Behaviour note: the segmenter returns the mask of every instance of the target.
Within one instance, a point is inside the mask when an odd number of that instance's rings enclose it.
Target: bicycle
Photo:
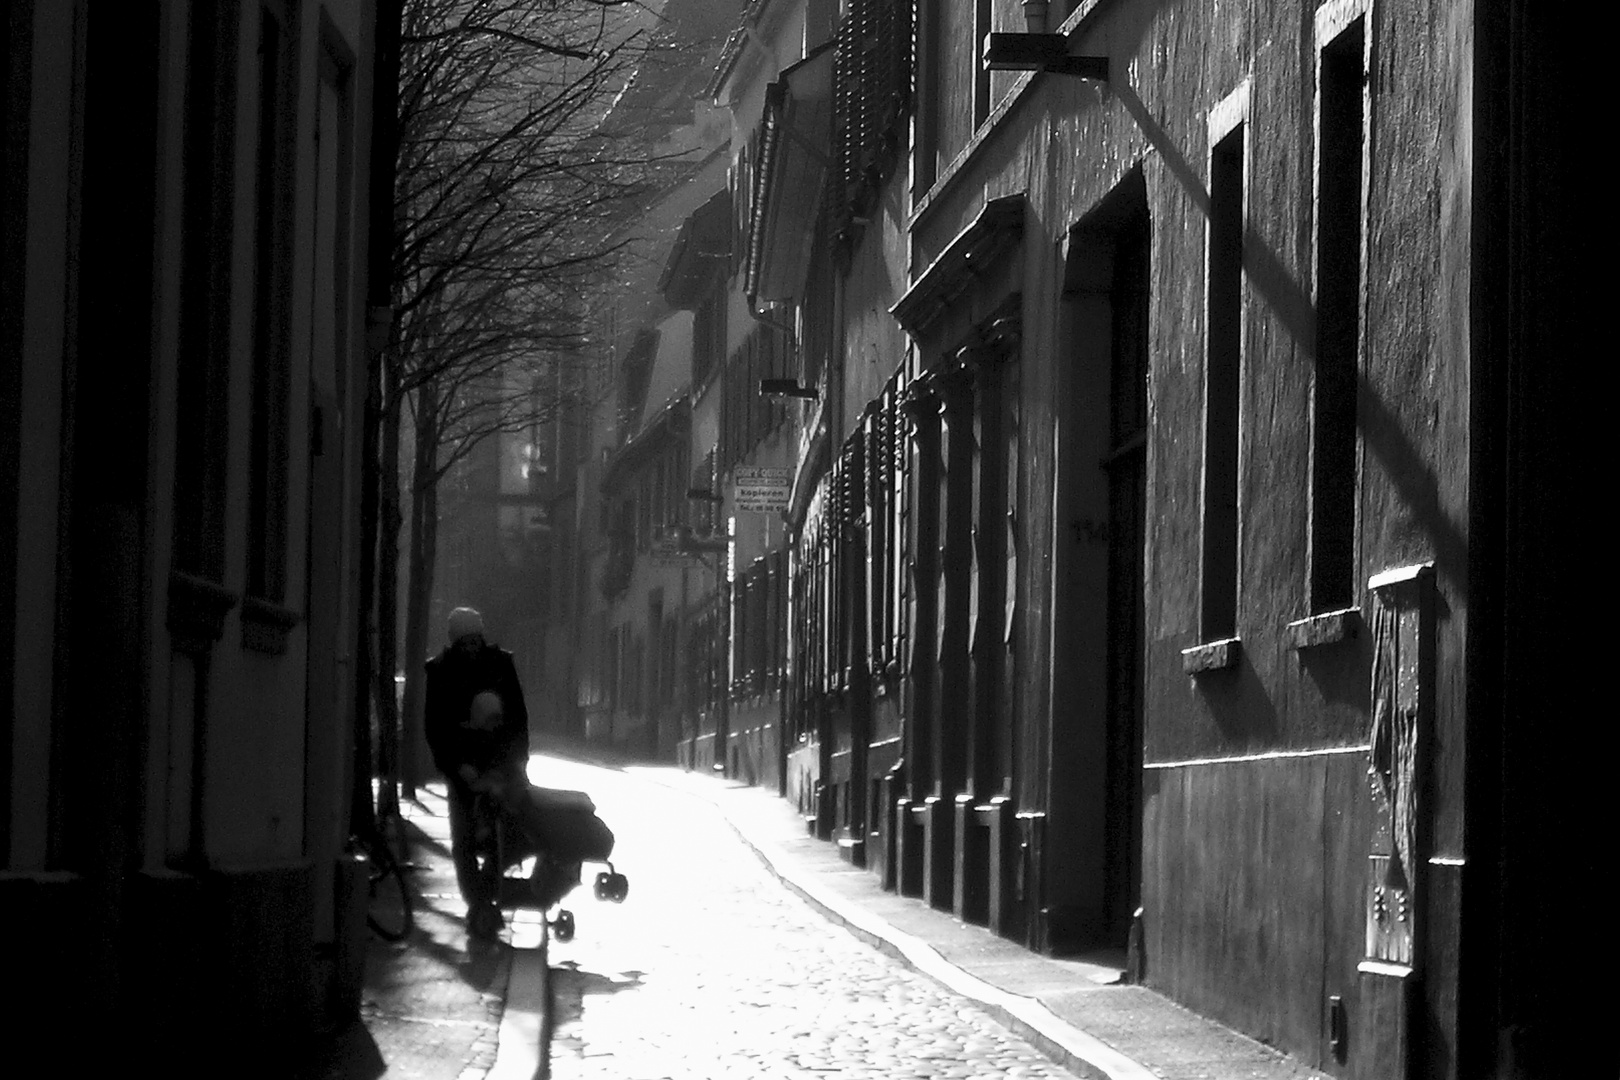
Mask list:
[[[382,813],[381,818],[374,814],[351,839],[352,847],[367,860],[368,886],[367,925],[383,940],[391,943],[405,940],[414,926],[412,899],[405,867],[394,852],[388,834],[403,837],[403,821],[396,809]]]

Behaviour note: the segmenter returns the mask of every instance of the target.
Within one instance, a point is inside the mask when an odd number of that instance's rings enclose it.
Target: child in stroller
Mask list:
[[[580,882],[583,862],[605,863],[607,869],[596,876],[594,892],[597,899],[622,902],[628,892],[627,878],[615,871],[610,860],[615,841],[613,833],[595,812],[595,805],[585,792],[545,788],[534,785],[517,769],[487,771],[471,783],[481,803],[477,833],[481,871],[493,878],[491,891],[501,908],[530,908],[549,912]],[[561,908],[548,922],[557,938],[565,941],[573,936],[573,913]],[[527,879],[510,872],[532,856],[535,862]],[[500,917],[492,912],[480,917]]]

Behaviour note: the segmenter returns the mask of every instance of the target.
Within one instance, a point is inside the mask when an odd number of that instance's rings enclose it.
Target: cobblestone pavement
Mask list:
[[[549,759],[530,773],[543,785],[587,790],[618,837],[616,866],[630,877],[629,897],[621,907],[590,898],[590,877],[568,902],[578,918],[577,938],[551,945],[555,1014],[551,1076],[556,1080],[791,1080],[799,1078],[1064,1078],[1072,1076],[973,1005],[835,927],[768,873],[711,805],[661,786],[586,765]]]

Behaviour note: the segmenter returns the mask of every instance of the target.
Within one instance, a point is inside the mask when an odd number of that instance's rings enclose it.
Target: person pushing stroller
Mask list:
[[[528,714],[511,653],[486,642],[481,615],[471,607],[458,607],[449,615],[446,648],[427,662],[425,729],[434,762],[446,778],[452,855],[460,891],[468,907],[468,930],[474,937],[494,937],[501,925],[499,887],[502,870],[532,855],[537,857],[532,885],[536,906],[548,908],[579,882],[581,859],[606,859],[613,846],[613,835],[594,813],[594,806],[582,792],[554,791],[530,786],[526,773],[529,750]]]

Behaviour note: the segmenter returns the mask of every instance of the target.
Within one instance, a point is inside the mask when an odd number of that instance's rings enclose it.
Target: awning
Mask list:
[[[724,272],[730,252],[731,226],[731,195],[722,189],[691,214],[683,223],[667,259],[659,284],[659,290],[673,308],[693,310],[702,298],[705,288]]]
[[[754,189],[745,280],[746,294],[757,304],[795,301],[802,295],[831,152],[831,112],[833,43],[829,41],[783,72],[767,87]]]

